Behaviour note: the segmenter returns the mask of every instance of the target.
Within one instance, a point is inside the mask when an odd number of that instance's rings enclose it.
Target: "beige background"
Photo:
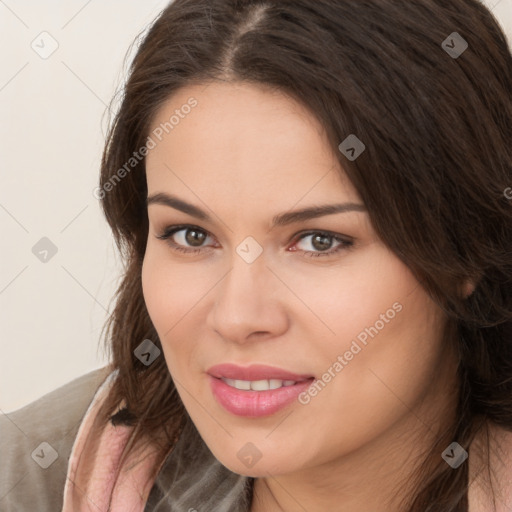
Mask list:
[[[0,88],[0,149],[1,158],[0,219],[0,412],[8,412],[24,405],[63,384],[106,363],[98,341],[115,289],[120,269],[111,235],[92,192],[97,183],[99,163],[107,121],[106,106],[125,75],[123,60],[129,45],[166,4],[168,0],[69,0],[65,2],[54,0],[0,0],[0,41],[1,45]],[[488,0],[488,4],[512,40],[512,0]],[[46,263],[39,262],[31,248],[43,237],[48,237],[57,248],[57,253]],[[58,44],[57,50],[45,60],[35,52],[43,53]]]

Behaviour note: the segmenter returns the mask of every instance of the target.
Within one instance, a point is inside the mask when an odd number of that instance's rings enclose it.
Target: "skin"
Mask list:
[[[323,128],[309,111],[282,93],[254,85],[215,82],[205,85],[189,86],[177,92],[157,113],[150,129],[155,129],[193,96],[199,104],[150,151],[146,160],[148,195],[168,192],[207,211],[213,217],[210,223],[161,204],[148,205],[149,231],[142,273],[143,290],[148,311],[161,340],[164,357],[188,413],[211,452],[231,471],[257,478],[251,512],[336,510],[397,512],[397,502],[407,491],[406,482],[421,451],[427,451],[455,414],[456,358],[450,344],[442,341],[445,317],[401,260],[385,246],[374,231],[367,212],[338,213],[270,229],[274,215],[308,206],[349,202],[364,205],[327,142]],[[354,338],[398,302],[403,309],[306,405],[296,402],[273,415],[258,419],[234,416],[219,405],[210,391],[207,368],[226,361],[246,366],[256,362],[319,378],[349,349]],[[183,224],[195,225],[206,235],[198,253],[187,254],[173,250],[168,241],[156,238],[168,227]],[[313,230],[354,238],[354,245],[329,256],[307,257],[300,251],[323,252],[313,235],[299,240],[302,233]],[[250,265],[236,253],[236,247],[250,235],[264,250]],[[261,452],[261,459],[249,469],[236,454],[249,441]],[[176,244],[192,250],[199,248],[185,239],[186,230],[171,237]],[[325,253],[337,249],[339,242],[328,238]]]

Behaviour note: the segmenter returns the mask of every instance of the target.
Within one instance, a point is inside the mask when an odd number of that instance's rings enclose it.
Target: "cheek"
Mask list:
[[[365,262],[359,260],[357,266],[344,268],[339,274],[325,275],[307,292],[307,279],[302,281],[302,293],[309,293],[308,300],[322,322],[313,321],[320,325],[322,334],[311,347],[311,353],[318,353],[321,364],[316,367],[327,385],[319,384],[319,395],[323,396],[316,401],[317,413],[327,410],[335,417],[344,415],[349,411],[369,420],[377,414],[389,420],[403,408],[403,403],[413,403],[428,387],[436,368],[440,365],[442,354],[441,336],[444,320],[440,310],[431,300],[407,267],[395,256],[379,249]],[[361,408],[361,404],[366,404],[365,412]]]
[[[183,261],[176,261],[176,256],[169,254],[170,249],[163,244],[159,244],[149,241],[141,272],[143,294],[148,313],[160,339],[164,356],[171,374],[181,381],[187,380],[183,372],[188,368],[196,367],[200,350],[200,340],[204,337],[200,331],[204,326],[204,322],[194,320],[199,317],[204,318],[206,314],[204,310],[205,299],[222,277],[218,270],[207,264],[200,265]]]
[[[148,312],[157,331],[161,335],[164,329],[170,329],[175,322],[183,306],[185,300],[179,301],[179,295],[183,297],[188,293],[188,289],[184,288],[181,276],[176,272],[172,272],[172,267],[167,265],[150,250],[147,250],[142,267],[142,285],[144,298]]]
[[[352,257],[347,258],[343,264],[335,267],[307,272],[300,272],[296,269],[292,270],[285,270],[284,281],[293,283],[293,291],[302,301],[297,307],[304,309],[305,304],[310,311],[304,315],[295,314],[294,318],[307,329],[312,329],[327,342],[331,353],[333,349],[341,351],[348,350],[351,341],[358,336],[363,340],[370,335],[366,332],[377,324],[378,331],[388,332],[390,324],[400,324],[405,306],[408,302],[408,311],[412,309],[410,301],[419,285],[406,266],[397,258],[377,243],[365,251],[361,251]],[[290,296],[290,304],[297,303],[296,299]]]
[[[167,366],[171,374],[181,381],[179,370],[191,357],[187,354],[192,348],[192,344],[172,343],[172,340],[179,340],[180,332],[186,322],[182,321],[193,306],[199,300],[198,296],[201,292],[200,287],[201,282],[196,275],[186,271],[186,266],[173,264],[160,248],[148,247],[144,258],[141,275],[144,300],[151,320],[159,336]]]
[[[198,271],[197,266],[177,263],[169,258],[168,249],[153,246],[156,244],[148,244],[142,268],[142,285],[145,303],[152,321],[160,336],[168,334],[169,330],[174,328],[201,299],[211,287],[212,278],[207,276],[207,272]]]

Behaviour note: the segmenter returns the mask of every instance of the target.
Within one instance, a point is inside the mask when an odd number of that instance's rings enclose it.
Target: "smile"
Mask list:
[[[210,388],[214,398],[225,410],[234,415],[251,418],[258,418],[274,414],[297,401],[300,394],[308,389],[315,378],[299,381],[286,381],[275,379],[252,381],[234,380],[209,376]]]
[[[297,381],[289,380],[282,380],[276,379],[251,381],[230,379],[226,378],[222,378],[222,381],[228,385],[239,390],[245,390],[262,391],[278,389],[284,387],[295,385]]]

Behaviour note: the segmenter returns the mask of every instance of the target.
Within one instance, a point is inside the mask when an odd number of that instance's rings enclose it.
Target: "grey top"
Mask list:
[[[60,512],[63,504],[63,494],[71,450],[81,422],[97,390],[109,374],[106,367],[86,374],[45,395],[22,408],[7,414],[0,415],[0,512]],[[164,463],[151,491],[144,512],[200,512],[204,511],[225,512],[249,512],[250,492],[253,479],[233,473],[221,464],[212,454],[200,436],[190,419],[184,429],[176,446]]]

